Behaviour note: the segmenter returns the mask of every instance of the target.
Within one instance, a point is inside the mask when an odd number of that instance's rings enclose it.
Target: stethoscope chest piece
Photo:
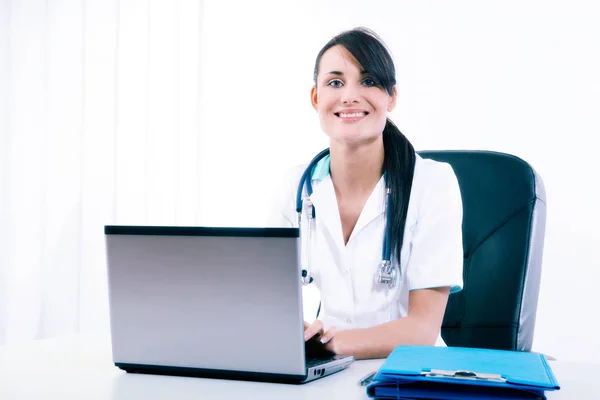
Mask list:
[[[391,290],[395,286],[397,282],[397,278],[398,274],[396,269],[392,266],[391,262],[387,260],[383,260],[380,265],[380,267],[378,270],[376,283],[387,285]]]

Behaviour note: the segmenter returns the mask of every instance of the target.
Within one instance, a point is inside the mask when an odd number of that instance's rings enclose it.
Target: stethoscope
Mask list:
[[[329,149],[325,149],[315,156],[303,173],[300,180],[297,192],[296,203],[296,211],[298,214],[298,227],[301,227],[301,220],[303,209],[303,205],[306,204],[307,211],[307,215],[309,219],[308,223],[307,244],[311,243],[311,233],[315,224],[316,214],[315,208],[310,199],[313,192],[311,180],[314,167],[322,159],[330,153]],[[390,289],[396,285],[397,281],[397,271],[393,266],[390,259],[391,250],[390,249],[390,209],[389,205],[391,199],[390,190],[386,182],[386,221],[382,254],[382,260],[379,267],[377,275],[377,282],[381,284],[387,284]],[[301,279],[303,285],[307,285],[313,282],[313,278],[308,269],[302,269]],[[310,266],[310,251],[307,251],[307,266]],[[304,188],[306,185],[306,196],[303,197]]]

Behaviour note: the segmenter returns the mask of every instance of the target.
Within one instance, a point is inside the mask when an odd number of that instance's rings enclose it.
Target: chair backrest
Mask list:
[[[442,336],[448,346],[474,347],[496,349],[529,351],[532,345],[539,291],[546,219],[546,200],[543,182],[529,164],[517,157],[503,153],[484,151],[423,151],[417,152],[421,157],[449,163],[453,168],[458,180],[462,196],[463,210],[464,289],[451,295],[446,310],[442,326]]]

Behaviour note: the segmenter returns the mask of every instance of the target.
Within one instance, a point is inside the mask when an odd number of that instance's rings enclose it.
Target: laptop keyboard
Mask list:
[[[324,345],[319,342],[315,337],[305,343],[306,367],[309,368],[329,362],[333,361],[337,358],[336,354],[326,349]]]
[[[306,362],[306,368],[309,368],[324,364],[333,361],[337,359],[337,357],[335,356],[330,356],[332,357],[322,358],[315,358],[307,359]]]

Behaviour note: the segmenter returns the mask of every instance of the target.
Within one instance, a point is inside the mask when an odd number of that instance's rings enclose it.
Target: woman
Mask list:
[[[449,294],[462,289],[462,205],[458,182],[449,164],[419,158],[410,143],[386,115],[395,108],[397,97],[394,63],[384,44],[375,34],[363,27],[340,33],[326,44],[316,58],[311,101],[319,116],[321,128],[330,140],[329,154],[319,160],[309,174],[312,193],[303,185],[303,201],[301,226],[302,246],[302,264],[308,274],[307,280],[318,287],[321,297],[320,317],[312,323],[305,322],[305,340],[317,336],[327,349],[337,354],[352,355],[359,359],[386,357],[399,344],[444,345],[439,332]],[[298,226],[295,199],[305,165],[295,169],[286,180],[287,186],[278,202],[278,225]],[[387,221],[391,264],[395,271],[394,283],[378,280]],[[311,218],[314,206],[315,218]]]

